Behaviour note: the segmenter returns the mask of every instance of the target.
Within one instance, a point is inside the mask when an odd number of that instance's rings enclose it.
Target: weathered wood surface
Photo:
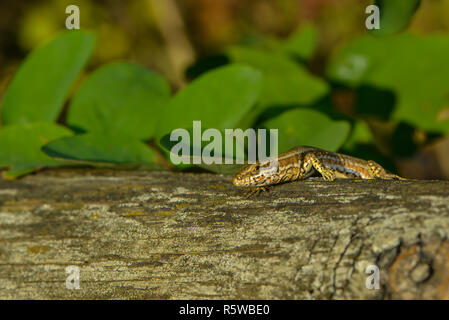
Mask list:
[[[157,299],[236,299],[419,298],[449,298],[449,181],[322,181],[318,178],[282,185],[260,196],[248,199],[231,184],[229,176],[190,173],[101,171],[48,171],[16,181],[0,181],[0,299],[18,298]],[[380,272],[380,290],[368,290],[365,285],[368,275],[364,272],[368,265],[378,265]],[[67,290],[65,268],[71,265],[78,266],[80,271],[80,290]]]

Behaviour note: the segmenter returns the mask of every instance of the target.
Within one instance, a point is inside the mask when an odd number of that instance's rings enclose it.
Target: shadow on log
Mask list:
[[[247,199],[242,191],[233,187],[229,176],[159,172],[87,170],[59,170],[43,172],[17,181],[0,181],[0,299],[57,299],[74,298],[97,299],[365,299],[449,299],[449,181],[370,181],[340,180],[329,182],[316,178],[282,185],[258,196]],[[79,271],[79,289],[67,289],[66,284],[73,285],[73,273],[66,273],[67,266],[77,266]],[[367,266],[378,266],[379,289],[368,289],[367,284],[375,285],[375,274],[366,274]]]

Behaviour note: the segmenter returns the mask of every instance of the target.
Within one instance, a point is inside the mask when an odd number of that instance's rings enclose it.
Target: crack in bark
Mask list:
[[[355,235],[355,233],[352,233],[350,236],[349,240],[343,249],[339,256],[337,261],[335,265],[332,269],[332,280],[333,278],[331,285],[332,289],[330,292],[330,299],[332,299],[336,293],[337,288],[336,285],[337,270],[350,245],[351,245]]]

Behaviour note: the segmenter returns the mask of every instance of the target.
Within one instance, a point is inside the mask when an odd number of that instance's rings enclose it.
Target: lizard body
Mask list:
[[[342,154],[327,151],[317,148],[305,146],[299,146],[273,157],[245,166],[233,177],[233,185],[240,187],[246,187],[253,188],[255,192],[265,191],[269,186],[292,181],[305,179],[316,172],[320,173],[324,180],[332,181],[337,178],[356,179],[395,179],[406,180],[396,175],[389,173],[385,169],[375,162],[371,160],[364,160]]]

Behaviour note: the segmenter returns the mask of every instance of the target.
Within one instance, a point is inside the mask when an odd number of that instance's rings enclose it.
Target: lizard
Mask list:
[[[387,172],[384,168],[374,161],[361,159],[350,156],[313,147],[305,146],[298,146],[280,154],[276,157],[272,157],[255,163],[244,166],[232,179],[233,184],[238,187],[243,187],[250,188],[250,195],[259,193],[263,191],[267,191],[270,186],[282,183],[306,179],[316,172],[320,173],[324,180],[332,181],[337,178],[354,179],[391,179],[406,180],[406,179],[394,174]]]

